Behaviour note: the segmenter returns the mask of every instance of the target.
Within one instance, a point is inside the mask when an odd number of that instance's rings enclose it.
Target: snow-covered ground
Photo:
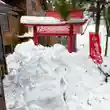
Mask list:
[[[83,36],[79,35],[77,37],[77,43],[78,51],[79,52],[70,54],[66,49],[65,47],[59,44],[55,44],[54,46],[50,47],[44,47],[40,45],[38,46],[34,46],[33,41],[31,41],[17,45],[14,53],[9,55],[7,58],[7,60],[9,75],[5,78],[4,83],[5,95],[6,99],[7,107],[8,110],[99,110],[110,110],[110,82],[106,83],[104,82],[104,78],[103,74],[100,73],[96,66],[89,57],[89,32],[94,31],[94,26],[90,25],[87,30],[85,34]],[[105,29],[102,25],[100,28],[101,41],[101,45],[104,53],[105,43],[105,36],[106,34]],[[109,65],[109,57],[105,58],[104,59],[104,63],[102,66],[105,71],[110,72],[110,71],[109,67],[104,67],[104,65]],[[64,99],[63,95],[65,92],[65,96],[66,102]],[[109,51],[109,55],[110,57],[110,53]]]

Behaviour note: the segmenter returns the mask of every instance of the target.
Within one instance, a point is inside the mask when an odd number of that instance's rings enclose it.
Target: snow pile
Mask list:
[[[24,107],[25,109],[27,106],[28,110],[67,110],[66,107],[66,103],[64,102],[63,95],[64,92],[66,87],[66,83],[64,79],[64,77],[67,72],[67,66],[61,62],[61,55],[63,51],[68,51],[62,46],[57,44],[53,46],[55,47],[50,48],[46,48],[40,45],[36,47],[33,42],[31,39],[29,42],[23,43],[16,46],[15,51],[12,55],[11,53],[7,58],[7,61],[9,74],[8,78],[6,78],[4,82],[5,92],[8,109],[9,110],[15,110],[19,108],[19,110],[20,110]],[[18,98],[15,100],[13,99]],[[59,55],[57,54],[58,52],[59,54]]]
[[[70,54],[64,47],[58,44],[55,44],[55,45],[51,47],[35,46],[34,45],[33,41],[28,41],[30,42],[23,43],[16,46],[15,51],[15,52],[7,57],[7,62],[8,66],[9,76],[5,78],[4,83],[6,99],[8,110],[69,110],[104,110],[110,110],[110,105],[109,107],[110,99],[110,82],[106,83],[104,81],[104,76],[98,70],[96,66],[88,57],[88,50],[87,44],[82,46],[82,41],[78,48],[81,50],[76,53]],[[65,94],[66,104],[63,98],[63,94],[65,91]],[[104,62],[106,63],[104,64],[108,63],[110,62]]]

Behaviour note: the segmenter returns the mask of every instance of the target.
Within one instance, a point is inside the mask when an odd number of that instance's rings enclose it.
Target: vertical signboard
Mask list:
[[[101,51],[100,40],[99,35],[92,32],[89,33],[90,43],[90,56],[93,60],[94,62],[98,64],[102,64],[103,60],[102,61]]]

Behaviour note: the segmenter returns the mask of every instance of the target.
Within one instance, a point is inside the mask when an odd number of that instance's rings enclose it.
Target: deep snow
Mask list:
[[[89,57],[89,31],[94,31],[94,26],[90,25],[87,30],[85,34],[82,36],[78,35],[77,38],[77,43],[78,51],[79,52],[70,54],[66,49],[65,47],[59,44],[55,44],[54,46],[50,47],[44,47],[40,45],[38,46],[34,46],[34,44],[31,40],[25,43],[20,44],[16,46],[15,51],[14,53],[9,55],[7,58],[8,69],[9,73],[8,77],[5,78],[4,83],[5,93],[7,106],[8,110],[99,110],[110,110],[110,105],[109,107],[110,99],[110,82],[106,83],[104,82],[104,78],[103,74],[100,73],[96,66]],[[101,45],[104,53],[105,37],[106,34],[104,30],[105,29],[102,25],[100,28],[101,41]],[[104,65],[109,65],[109,57],[105,58],[104,59],[104,63],[102,66],[105,71],[109,72],[110,70],[108,66],[104,68]],[[66,94],[66,103],[63,98],[63,93],[65,92]]]

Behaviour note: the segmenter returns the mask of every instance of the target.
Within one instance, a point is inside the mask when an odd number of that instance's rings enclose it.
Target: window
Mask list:
[[[4,13],[0,13],[0,22],[2,29],[3,32],[5,32],[9,31],[9,25],[8,18],[7,14]]]

